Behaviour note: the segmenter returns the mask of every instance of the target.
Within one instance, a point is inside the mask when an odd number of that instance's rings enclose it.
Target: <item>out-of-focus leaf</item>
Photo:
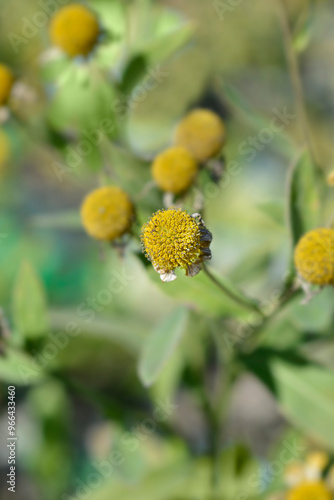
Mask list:
[[[12,304],[14,324],[15,328],[20,336],[26,339],[35,339],[40,337],[48,331],[49,325],[47,310],[47,302],[44,288],[32,265],[29,261],[23,261],[19,269],[18,275],[13,292],[13,304]]]
[[[272,371],[276,386],[276,396],[281,407],[286,416],[297,426],[310,436],[321,441],[324,445],[334,449],[334,428],[333,424],[334,418],[334,372],[315,366],[295,366],[276,359],[272,361]]]
[[[224,99],[231,108],[238,114],[239,114],[244,121],[257,130],[269,129],[271,117],[265,117],[259,114],[253,107],[236,89],[229,85],[223,84]],[[295,149],[290,137],[283,130],[280,132],[275,134],[273,140],[270,144],[271,147],[280,154],[284,154],[288,159],[294,153]]]
[[[106,30],[117,39],[122,36],[123,36],[126,30],[126,7],[124,3],[117,0],[91,0],[90,3],[92,8],[98,15],[101,19],[102,25],[104,30]]]
[[[308,153],[304,152],[298,159],[292,167],[289,180],[288,189],[288,211],[292,243],[294,247],[303,234],[321,224],[320,211],[320,184],[319,173]]]
[[[74,65],[74,64],[61,74],[58,80],[58,87],[55,94],[48,111],[48,115],[50,122],[56,129],[67,130],[72,128],[81,133],[81,135],[90,133],[92,129],[101,131],[111,137],[116,135],[116,127],[114,114],[115,94],[114,90],[111,84],[95,65],[91,64]],[[87,138],[88,148],[90,143]]]
[[[187,23],[171,33],[167,34],[145,44],[140,47],[141,52],[145,55],[150,65],[159,64],[170,57],[190,41],[194,34],[194,25],[190,23]]]
[[[138,369],[138,373],[142,383],[146,386],[151,386],[162,370],[165,364],[177,347],[185,330],[189,313],[187,308],[181,307],[170,314],[154,329],[152,333],[147,339],[145,343],[139,360]]]
[[[126,94],[131,93],[139,82],[142,77],[146,74],[147,68],[147,61],[144,55],[140,54],[137,54],[130,60],[123,72],[122,80],[120,88],[122,92]]]
[[[64,211],[60,212],[46,214],[41,214],[34,216],[31,220],[36,226],[50,228],[71,229],[69,230],[77,229],[81,229],[82,225],[80,219],[80,214],[76,211]]]
[[[162,500],[176,498],[180,498],[178,494],[185,480],[188,479],[191,468],[188,462],[182,461],[179,463],[175,463],[174,465],[162,468],[147,475],[141,482],[134,485],[115,480],[115,478],[108,479],[100,488],[94,490],[91,496],[91,500],[107,500],[111,498],[122,500],[133,500],[135,490],[135,496],[136,500]],[[79,500],[81,494],[73,496],[73,500]]]
[[[319,332],[323,331],[330,326],[333,317],[333,313],[334,291],[331,287],[327,287],[314,297],[312,299],[307,305],[307,306],[300,304],[300,301],[296,302],[290,309],[290,315],[291,320],[299,330],[310,332]]]
[[[0,380],[4,382],[16,385],[30,385],[39,382],[45,376],[45,372],[43,370],[35,361],[35,359],[24,353],[6,346],[5,355],[1,356],[0,361]]]
[[[77,326],[79,334],[78,337],[82,336],[89,337],[93,339],[105,339],[115,343],[124,349],[132,355],[136,355],[139,351],[142,339],[146,336],[146,327],[130,317],[126,318],[113,316],[112,319],[105,316],[98,315],[95,310],[86,303],[81,303],[76,309],[68,310],[52,310],[50,314],[52,326],[54,330],[65,331],[66,325],[73,323]]]
[[[310,437],[322,442],[326,446],[334,449],[334,429],[333,425],[334,413],[334,371],[310,364],[306,359],[294,351],[278,351],[262,348],[247,356],[241,356],[240,358],[249,370],[253,372],[269,389],[273,394],[285,416],[298,428]]]
[[[166,294],[186,304],[195,304],[199,311],[215,316],[233,316],[242,319],[248,319],[251,312],[225,295],[219,289],[202,270],[197,276],[190,278],[185,276],[184,271],[176,270],[178,277],[175,281],[168,283],[162,283],[158,274],[152,269],[148,271],[150,277],[161,289]],[[228,280],[224,280],[220,277],[216,277],[228,288],[233,287]]]
[[[285,226],[285,209],[284,204],[282,200],[271,200],[269,201],[263,202],[257,205],[258,209],[266,215],[276,223],[281,226]]]

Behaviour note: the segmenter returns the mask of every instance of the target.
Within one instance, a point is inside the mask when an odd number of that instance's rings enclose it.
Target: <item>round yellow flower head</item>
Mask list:
[[[330,492],[322,480],[317,482],[304,482],[295,487],[288,492],[286,500],[332,500],[332,496]]]
[[[302,279],[309,283],[322,286],[332,284],[334,284],[334,229],[324,228],[320,228],[308,232],[301,238],[296,247],[294,257],[295,264],[299,275]]]
[[[54,16],[51,21],[49,31],[52,43],[61,49],[71,57],[82,55],[85,56],[92,50],[96,43],[100,32],[99,24],[95,15],[88,9],[82,5],[78,4],[70,4],[60,9]]]
[[[175,135],[175,145],[186,148],[198,162],[204,162],[218,154],[225,142],[226,134],[225,125],[219,116],[210,110],[202,109],[196,109],[191,112],[178,124]]]
[[[11,70],[6,66],[2,64],[0,64],[0,106],[2,106],[7,103],[8,99],[9,99],[12,87],[14,83],[14,76]]]
[[[81,216],[83,225],[88,234],[94,238],[100,240],[111,241],[121,236],[125,233],[129,231],[132,222],[134,218],[134,207],[129,197],[120,187],[108,186],[96,189],[87,195],[83,202],[81,209]]]
[[[8,160],[10,156],[10,145],[9,140],[6,134],[0,129],[0,173],[4,165]]]
[[[186,275],[191,277],[196,275],[201,269],[201,263],[206,260],[211,259],[211,252],[209,248],[212,239],[212,235],[206,228],[199,214],[190,215],[181,209],[171,208],[157,211],[142,228],[141,237],[143,249],[146,256],[152,263],[155,269],[160,275],[162,281],[172,281],[176,279],[175,268],[182,268],[186,270]],[[195,218],[199,217],[199,223]]]
[[[152,165],[152,175],[156,183],[163,191],[178,194],[188,189],[191,185],[198,171],[198,164],[187,150],[181,147],[171,147],[160,154],[156,157]]]

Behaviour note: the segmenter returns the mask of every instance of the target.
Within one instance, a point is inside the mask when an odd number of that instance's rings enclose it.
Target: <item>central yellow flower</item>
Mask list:
[[[289,491],[288,495],[286,500],[332,500],[332,496],[330,492],[323,481],[319,481],[317,482],[304,482]]]
[[[6,66],[2,64],[0,64],[0,106],[3,106],[8,100],[10,96],[11,90],[14,83],[14,76],[10,69]]]
[[[200,271],[202,262],[211,258],[211,252],[209,246],[212,239],[212,235],[205,227],[203,221],[197,222],[195,217],[180,209],[171,208],[164,210],[160,210],[151,217],[147,224],[143,226],[141,236],[142,245],[146,256],[152,263],[155,269],[161,276],[162,281],[171,281],[177,278],[174,271],[177,268],[186,269],[186,276],[194,276]]]
[[[49,30],[52,43],[60,48],[71,57],[82,55],[85,56],[92,50],[96,43],[100,32],[99,24],[95,15],[88,9],[82,5],[78,4],[69,4],[58,11],[52,19]]]
[[[302,279],[309,283],[322,286],[330,284],[334,284],[334,230],[329,228],[320,228],[308,232],[299,241],[295,250],[294,260],[298,273]]]

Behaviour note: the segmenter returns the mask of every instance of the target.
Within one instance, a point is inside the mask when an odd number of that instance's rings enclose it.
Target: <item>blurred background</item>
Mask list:
[[[48,34],[49,11],[67,2],[1,0],[0,61],[12,68],[20,85],[8,104],[9,115],[0,128],[0,302],[3,316],[2,337],[13,336],[9,349],[4,338],[0,362],[1,398],[0,426],[2,439],[0,454],[1,477],[6,476],[7,385],[16,385],[17,451],[17,500],[88,498],[95,500],[139,498],[172,500],[209,498],[210,415],[205,411],[205,399],[223,387],[225,369],[217,378],[217,355],[207,331],[222,332],[225,317],[247,318],[228,301],[222,309],[219,292],[201,275],[187,283],[182,275],[174,284],[161,284],[138,256],[141,247],[131,240],[124,254],[89,238],[81,227],[79,209],[84,196],[101,183],[101,168],[112,171],[113,179],[135,198],[150,179],[149,161],[171,142],[176,123],[193,107],[210,108],[224,118],[229,136],[224,151],[226,165],[237,164],[237,171],[226,169],[220,185],[205,179],[205,222],[213,235],[211,268],[260,300],[269,299],[284,278],[289,264],[289,231],[286,221],[287,170],[302,145],[276,2],[259,0],[232,2],[201,1],[93,0],[87,3],[112,35],[91,56],[97,67],[95,87],[71,108],[77,80],[82,61],[54,57]],[[236,498],[240,487],[253,471],[260,471],[285,440],[305,430],[308,438],[325,447],[329,444],[304,423],[289,417],[254,370],[244,370],[234,384],[225,422],[214,435],[223,451],[222,470],[229,470],[229,463],[237,464],[221,498]],[[311,128],[324,177],[333,168],[334,84],[334,4],[330,1],[289,0],[288,10],[300,64]],[[305,357],[332,369],[333,291],[326,290],[305,309],[297,301],[287,308],[267,337],[267,348],[288,349],[302,345],[303,334],[320,334],[313,345],[303,345]],[[138,361],[146,340],[180,305],[190,308],[186,334],[151,387],[145,388],[138,374]],[[101,149],[78,153],[80,142],[105,116],[115,127]],[[138,219],[141,223],[162,206],[162,194],[155,187],[139,201]],[[270,120],[287,112],[292,114],[282,132],[270,133]],[[116,289],[103,305],[103,292],[112,278]],[[330,200],[324,209],[324,224],[330,223],[333,212]],[[73,87],[71,95],[59,95],[59,81]],[[144,88],[142,82],[148,72],[157,84],[151,89]],[[0,498],[11,498],[4,481],[0,484]],[[260,498],[261,490],[246,498]],[[333,405],[332,389],[327,388]],[[41,10],[47,16],[35,17]]]

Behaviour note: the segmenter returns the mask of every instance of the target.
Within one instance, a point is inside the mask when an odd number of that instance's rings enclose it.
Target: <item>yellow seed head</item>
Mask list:
[[[96,43],[100,32],[98,20],[94,14],[88,9],[82,5],[78,4],[70,4],[60,9],[55,15],[51,21],[49,31],[52,43],[61,49],[71,57],[82,55],[85,56],[92,50]]]
[[[170,281],[175,278],[173,273],[176,268],[182,268],[187,270],[187,275],[192,276],[198,273],[200,269],[199,264],[205,260],[211,258],[211,253],[209,247],[212,237],[202,222],[198,223],[195,218],[184,211],[180,209],[172,208],[156,212],[142,228],[141,236],[142,246],[146,256],[152,263],[157,272],[159,272],[163,281]],[[164,278],[165,275],[169,275],[169,277]]]
[[[10,69],[6,66],[2,64],[0,64],[0,106],[2,106],[6,104],[10,96],[11,90],[14,83],[14,76]]]
[[[298,243],[295,250],[294,259],[297,270],[300,277],[311,284],[323,286],[325,285],[334,284],[334,229],[322,228],[310,231],[303,236]]]
[[[121,236],[129,230],[134,217],[134,206],[126,193],[122,189],[112,186],[107,186],[95,190],[88,194],[84,200],[81,209],[81,216],[83,225],[88,234],[95,239],[109,241],[113,240]]]
[[[330,492],[323,481],[318,481],[316,482],[304,482],[295,487],[288,492],[286,500],[333,500]]]
[[[181,147],[172,147],[159,154],[155,159],[152,165],[152,175],[156,183],[163,191],[178,194],[188,189],[194,180],[198,170],[198,164],[187,150]]]
[[[225,142],[226,134],[225,126],[219,116],[210,110],[200,109],[196,109],[188,114],[178,125],[175,134],[175,145],[186,148],[198,162],[204,162],[218,154]]]

